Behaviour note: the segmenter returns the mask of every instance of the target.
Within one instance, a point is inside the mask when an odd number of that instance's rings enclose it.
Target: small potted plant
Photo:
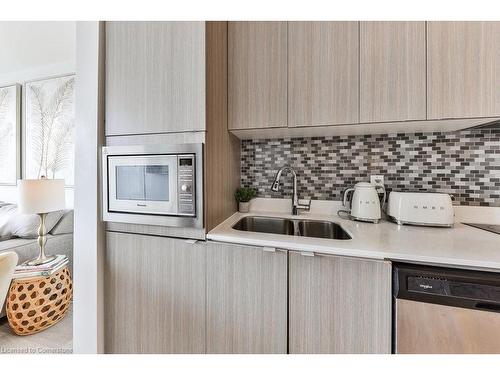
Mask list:
[[[239,205],[239,212],[244,213],[248,213],[249,211],[250,200],[256,196],[256,192],[254,189],[246,187],[241,187],[236,190],[235,194],[235,198]]]

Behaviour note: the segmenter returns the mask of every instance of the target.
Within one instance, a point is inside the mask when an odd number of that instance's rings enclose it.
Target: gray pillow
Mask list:
[[[40,219],[38,215],[34,214],[29,214],[27,215],[19,213],[15,205],[8,206],[0,207],[0,210],[8,208],[9,211],[5,213],[7,217],[3,226],[0,230],[7,238],[13,237],[28,238],[38,238],[38,230],[40,223]],[[47,233],[50,232],[63,215],[64,210],[48,213],[45,224]]]
[[[71,233],[73,233],[73,229],[74,215],[73,210],[64,210],[63,215],[59,222],[56,223],[56,224],[50,232],[50,234],[55,235]]]

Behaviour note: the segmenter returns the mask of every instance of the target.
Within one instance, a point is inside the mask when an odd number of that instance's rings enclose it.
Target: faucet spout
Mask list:
[[[297,190],[298,190],[297,185],[297,175],[294,169],[288,166],[285,166],[279,169],[272,184],[271,189],[273,191],[278,192],[280,188],[280,182],[281,176],[284,171],[292,173],[293,179],[292,205],[292,215],[298,215],[298,210],[301,209],[309,210],[310,206],[310,200],[308,205],[300,205]]]

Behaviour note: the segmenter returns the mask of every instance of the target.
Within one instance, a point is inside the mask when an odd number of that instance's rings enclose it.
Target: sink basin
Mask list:
[[[351,238],[347,232],[345,232],[341,226],[335,223],[326,221],[318,221],[302,220],[298,222],[299,234],[300,236],[333,239],[347,240]]]
[[[236,230],[254,232],[277,234],[295,236],[310,237],[341,240],[347,240],[351,239],[348,233],[339,225],[333,222],[301,219],[291,219],[267,217],[255,216],[248,216],[239,220],[232,228]]]
[[[294,225],[293,221],[287,219],[266,217],[252,216],[247,216],[238,221],[233,227],[233,229],[244,231],[267,233],[287,235],[294,235]]]

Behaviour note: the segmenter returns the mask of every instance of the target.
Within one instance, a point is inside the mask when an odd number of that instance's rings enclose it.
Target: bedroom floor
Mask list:
[[[68,354],[72,353],[72,330],[73,322],[72,305],[68,311],[67,316],[59,322],[45,331],[29,336],[19,336],[15,335],[9,326],[6,317],[0,319],[0,354]]]

